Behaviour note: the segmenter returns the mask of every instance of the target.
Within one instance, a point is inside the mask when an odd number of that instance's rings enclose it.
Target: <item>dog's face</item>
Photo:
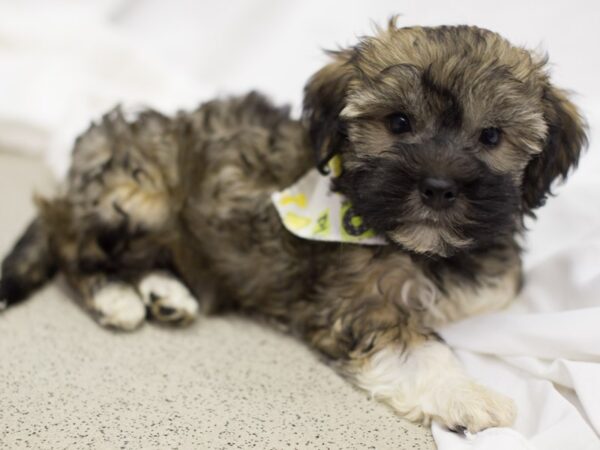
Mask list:
[[[544,68],[545,60],[512,45],[495,33],[474,27],[398,28],[391,22],[389,28],[361,41],[356,47],[333,53],[334,61],[315,74],[306,86],[304,116],[314,145],[321,160],[339,152],[344,170],[334,186],[349,198],[355,210],[370,227],[410,251],[442,256],[490,244],[498,238],[514,233],[522,221],[522,216],[543,203],[555,178],[566,176],[571,166],[575,165],[586,140],[583,123],[575,107],[562,92],[551,85]]]

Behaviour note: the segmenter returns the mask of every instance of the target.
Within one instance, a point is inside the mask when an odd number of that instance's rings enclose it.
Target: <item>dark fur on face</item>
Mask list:
[[[566,176],[570,168],[576,165],[586,140],[582,119],[562,91],[551,86],[545,68],[546,60],[512,45],[495,33],[472,27],[408,28],[398,29],[392,22],[389,28],[363,40],[353,48],[333,53],[334,61],[316,74],[306,88],[305,117],[320,159],[339,152],[343,162],[343,174],[335,183],[335,188],[350,198],[356,210],[372,228],[410,251],[444,256],[486,245],[511,235],[521,227],[522,216],[544,203],[554,179]],[[422,204],[419,184],[430,178],[447,180],[456,186],[457,193],[451,207],[436,210]],[[401,112],[410,122],[410,131],[396,134],[389,127],[390,117]],[[479,140],[484,129],[499,129],[499,144],[490,147]]]
[[[140,326],[147,317],[170,324],[190,323],[197,311],[196,297],[206,311],[231,309],[277,321],[332,361],[340,372],[411,420],[426,423],[434,419],[452,429],[476,430],[510,425],[516,414],[511,400],[472,381],[432,330],[441,324],[506,306],[521,286],[520,250],[514,235],[521,230],[523,216],[543,204],[555,179],[564,178],[577,161],[586,139],[582,119],[563,91],[552,86],[544,69],[545,60],[512,45],[494,33],[474,27],[397,28],[394,23],[353,47],[332,53],[333,61],[317,73],[306,85],[303,122],[291,119],[287,108],[277,108],[259,94],[211,101],[171,118],[149,110],[130,120],[116,107],[76,140],[71,170],[58,197],[39,201],[39,214],[1,266],[0,307],[20,301],[59,271],[100,324],[130,330]],[[308,241],[287,232],[271,201],[271,194],[292,184],[313,167],[315,151],[319,168],[337,152],[344,169],[332,187],[346,195],[366,223],[397,245],[374,246]]]
[[[419,161],[428,158],[424,152],[416,156],[421,148],[413,146],[404,147],[396,146],[392,149],[399,155],[411,154],[406,158],[398,158],[392,161],[368,159],[358,164],[355,169],[344,172],[334,183],[336,189],[352,199],[355,211],[364,218],[369,227],[411,250],[421,253],[435,252],[447,257],[457,250],[465,250],[474,246],[486,246],[515,232],[518,216],[518,192],[509,176],[494,174],[482,163],[475,161],[456,161],[457,173],[451,175],[461,185],[461,205],[456,205],[449,210],[434,212],[423,206],[415,187],[428,175],[426,163]],[[440,242],[426,235],[427,229],[438,230],[431,233],[442,233],[446,230],[451,230]],[[444,167],[444,173],[452,173],[450,167]],[[435,240],[424,243],[419,240],[428,238]],[[422,247],[431,243],[436,247]]]

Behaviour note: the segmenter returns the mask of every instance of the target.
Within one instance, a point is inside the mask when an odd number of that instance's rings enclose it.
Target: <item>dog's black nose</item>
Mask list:
[[[450,179],[429,177],[422,180],[419,184],[419,189],[422,200],[425,205],[437,210],[448,208],[454,203],[458,194],[458,189],[456,183]]]

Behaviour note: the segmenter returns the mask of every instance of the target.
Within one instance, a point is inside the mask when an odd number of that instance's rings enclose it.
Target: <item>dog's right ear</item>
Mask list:
[[[335,59],[312,76],[305,87],[303,107],[303,121],[308,130],[310,139],[315,153],[317,168],[323,173],[328,173],[327,163],[341,148],[346,142],[347,136],[345,127],[339,116],[345,104],[348,87],[354,73],[351,61],[352,51],[343,50],[328,53]]]

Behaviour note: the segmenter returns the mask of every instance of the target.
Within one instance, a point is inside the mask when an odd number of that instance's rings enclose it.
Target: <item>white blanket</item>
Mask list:
[[[600,449],[600,415],[600,271],[600,226],[595,233],[589,235],[579,243],[554,255],[527,272],[527,283],[521,296],[507,311],[471,319],[448,326],[441,330],[441,335],[455,350],[469,371],[485,384],[512,397],[517,402],[519,413],[514,429],[529,439],[527,443],[507,445],[490,447],[492,440],[484,446],[482,441],[488,438],[486,433],[470,438],[462,448],[456,437],[439,428],[434,428],[434,434],[440,449],[468,448],[553,449]]]
[[[591,57],[600,38],[598,10],[586,2],[571,2],[568,11],[543,0],[527,3],[539,20],[532,22],[530,14],[514,15],[514,10],[525,11],[523,1],[509,0],[493,11],[474,0],[461,2],[461,8],[433,0],[401,5],[404,11],[397,11],[397,2],[344,2],[345,6],[314,0],[300,3],[268,1],[252,4],[239,0],[208,6],[209,2],[142,0],[65,1],[0,1],[0,149],[43,154],[58,175],[66,171],[72,140],[89,122],[116,103],[144,103],[168,112],[189,107],[219,92],[239,92],[255,87],[273,95],[277,101],[292,101],[298,111],[303,83],[323,62],[318,49],[353,42],[353,36],[369,32],[368,18],[381,21],[392,13],[404,12],[406,24],[474,23],[498,30],[519,42],[535,45],[544,38],[551,50],[559,82],[582,93],[576,101],[583,105],[592,126],[599,121],[600,97],[595,76],[599,64]],[[539,221],[531,224],[527,242],[525,291],[507,311],[454,324],[440,331],[474,377],[516,399],[520,411],[513,430],[490,430],[465,438],[434,426],[434,436],[440,450],[487,449],[517,449],[558,450],[600,449],[600,253],[600,157],[591,151],[566,187],[539,212]],[[565,23],[576,23],[565,36]]]

